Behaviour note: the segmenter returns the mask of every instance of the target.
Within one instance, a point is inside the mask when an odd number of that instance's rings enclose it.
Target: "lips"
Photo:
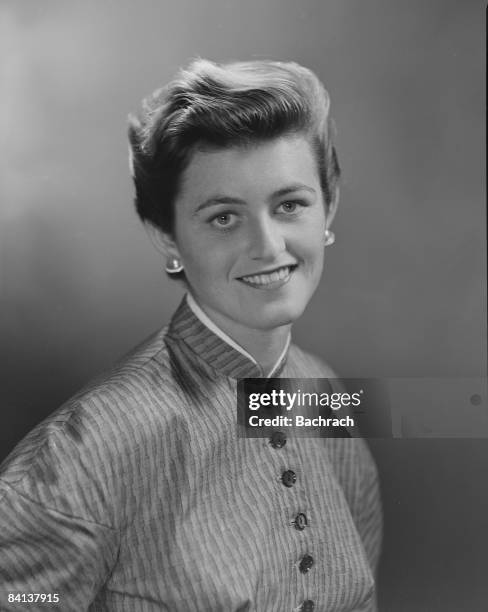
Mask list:
[[[238,280],[250,285],[261,287],[273,286],[277,284],[282,284],[288,281],[293,271],[297,266],[295,265],[291,265],[287,266],[282,266],[271,271],[240,277]]]

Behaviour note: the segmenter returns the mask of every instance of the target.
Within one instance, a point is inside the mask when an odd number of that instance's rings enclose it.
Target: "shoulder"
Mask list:
[[[95,430],[102,435],[116,435],[133,429],[135,423],[149,421],[155,410],[159,411],[165,396],[163,390],[169,392],[175,384],[166,337],[167,328],[165,326],[134,348],[112,367],[89,382],[46,420],[43,424],[48,433],[72,433],[76,439],[76,430],[81,437],[83,430]]]
[[[97,430],[100,435],[109,435],[123,429],[130,429],[131,421],[147,420],[156,405],[160,407],[164,394],[161,390],[170,391],[171,387],[176,385],[172,371],[170,351],[166,342],[167,326],[147,338],[119,360],[116,364],[90,381],[34,429],[25,440],[33,443],[37,440],[62,434],[71,435],[75,439],[79,439],[90,430]]]
[[[104,523],[116,524],[116,516],[101,516],[101,508],[115,507],[107,502],[112,498],[121,501],[124,496],[122,487],[143,471],[150,472],[152,468],[143,462],[152,444],[158,444],[160,429],[164,427],[164,406],[175,384],[171,372],[169,352],[165,342],[165,327],[139,345],[107,372],[92,381],[32,430],[15,448],[0,467],[0,484],[13,488],[25,497],[54,510]]]

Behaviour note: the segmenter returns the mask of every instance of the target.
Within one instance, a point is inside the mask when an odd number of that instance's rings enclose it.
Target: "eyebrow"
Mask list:
[[[200,204],[195,211],[195,214],[204,209],[214,205],[225,204],[232,204],[245,205],[246,201],[240,198],[223,195],[215,195],[208,198]],[[315,195],[316,190],[306,184],[300,183],[293,183],[272,193],[269,199],[271,200],[297,191],[307,191]]]

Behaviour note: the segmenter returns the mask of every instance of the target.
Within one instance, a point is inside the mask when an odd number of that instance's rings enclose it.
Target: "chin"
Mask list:
[[[275,304],[271,304],[267,307],[263,308],[257,321],[255,326],[257,329],[268,330],[285,325],[288,325],[292,324],[301,317],[306,307],[307,303],[300,300],[299,303],[293,304],[287,303]]]

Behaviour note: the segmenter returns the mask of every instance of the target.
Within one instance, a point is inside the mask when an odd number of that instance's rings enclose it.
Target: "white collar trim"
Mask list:
[[[231,346],[247,358],[260,367],[258,363],[253,356],[218,327],[206,314],[197,303],[189,291],[186,295],[186,300],[189,307],[197,318],[209,329],[222,340]],[[285,355],[288,350],[291,339],[291,334],[289,333],[283,350],[275,364],[266,377],[270,378],[281,363]]]

